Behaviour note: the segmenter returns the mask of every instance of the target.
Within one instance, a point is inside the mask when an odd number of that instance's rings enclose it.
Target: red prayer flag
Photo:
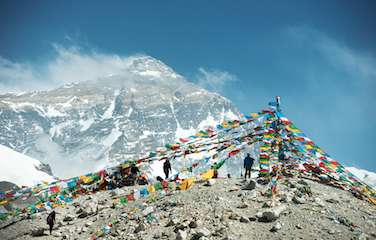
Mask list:
[[[168,188],[168,181],[164,180],[163,179],[162,184],[163,188]]]
[[[54,193],[58,193],[60,190],[59,186],[51,186],[50,189],[50,191]]]
[[[241,149],[239,149],[231,151],[228,155],[230,157],[234,156],[241,151],[239,150]]]
[[[178,139],[181,140],[179,141],[185,143],[189,141],[189,139],[182,138]]]
[[[133,194],[128,194],[130,195],[126,195],[127,200],[130,201],[134,201],[135,199]]]

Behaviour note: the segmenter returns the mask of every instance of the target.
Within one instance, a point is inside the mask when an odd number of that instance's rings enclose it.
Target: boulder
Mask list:
[[[86,226],[84,227],[89,227],[94,223],[90,222],[86,222],[84,225]]]
[[[183,230],[178,230],[177,234],[176,235],[176,240],[186,240],[187,238],[187,232]]]
[[[249,217],[249,219],[248,217],[249,221],[256,221],[258,219],[255,217]]]
[[[260,217],[257,219],[261,222],[272,222],[278,219],[281,213],[286,210],[286,206],[284,205],[282,205],[271,209],[269,209],[263,212],[262,213],[261,217],[258,216],[260,216],[259,214],[256,216]]]
[[[241,189],[244,190],[254,190],[256,187],[256,183],[257,185],[256,181],[252,180],[250,180],[248,184]]]
[[[232,213],[229,215],[229,219],[234,220],[239,220],[240,218],[236,213]]]
[[[282,227],[282,225],[278,222],[274,225],[273,226],[270,231],[272,232],[276,232],[280,230]]]
[[[240,222],[247,223],[251,222],[250,221],[249,219],[243,216],[240,217]]]
[[[215,183],[216,182],[215,179],[210,179],[206,181],[205,186],[213,186]]]
[[[68,215],[64,217],[63,220],[65,222],[69,222],[74,220],[74,216],[70,215]]]
[[[211,235],[211,232],[206,228],[200,228],[202,229],[198,229],[198,230],[194,235],[193,233],[192,240],[194,240],[202,239],[202,237],[207,237]]]
[[[41,227],[37,227],[39,228],[35,228],[31,230],[31,236],[36,237],[43,236],[45,235],[44,232],[45,229]]]
[[[89,214],[85,211],[81,212],[78,216],[78,218],[86,218],[88,215]]]
[[[304,204],[306,201],[304,197],[302,196],[303,197],[295,196],[294,196],[292,200],[294,203],[299,204]]]
[[[142,231],[145,231],[146,227],[145,224],[141,223],[135,228],[134,233],[138,233]]]
[[[180,221],[176,218],[170,218],[170,220],[165,227],[168,227],[177,225],[179,222]]]
[[[180,230],[184,230],[189,226],[185,223],[177,223],[179,224],[175,225],[174,232],[176,233]]]
[[[190,222],[189,225],[190,228],[197,228],[198,226],[197,221],[194,220]]]

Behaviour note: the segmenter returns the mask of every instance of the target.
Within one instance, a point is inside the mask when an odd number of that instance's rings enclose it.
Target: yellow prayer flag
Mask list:
[[[194,182],[194,178],[186,178],[188,179],[184,179],[181,185],[179,186],[180,190],[187,190],[192,186]]]
[[[210,170],[202,174],[202,178],[205,180],[207,180],[213,178],[214,174],[214,170],[212,169],[210,169]]]
[[[147,188],[148,192],[150,193],[154,193],[155,191],[155,189],[153,185],[149,185]]]

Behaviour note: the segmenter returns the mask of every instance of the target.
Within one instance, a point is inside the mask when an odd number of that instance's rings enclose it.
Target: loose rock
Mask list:
[[[186,240],[187,238],[187,232],[182,230],[179,230],[176,235],[176,240]]]
[[[256,187],[256,181],[252,180],[250,180],[250,181],[246,186],[241,189],[243,190],[254,190]]]
[[[272,232],[276,232],[282,228],[282,226],[278,221],[271,229],[270,231]]]
[[[45,235],[44,232],[45,229],[40,227],[41,228],[38,228],[32,229],[31,234],[31,236],[36,237],[43,236]]]
[[[244,217],[245,216],[241,216],[240,218],[240,222],[247,223],[251,222],[250,221],[249,219]]]
[[[146,228],[145,224],[141,223],[136,227],[136,230],[135,228],[134,233],[138,233],[145,230]]]
[[[259,219],[260,222],[270,222],[274,221],[279,218],[280,214],[287,209],[285,205],[281,205],[281,206],[268,210],[263,212],[261,217]]]
[[[213,186],[215,183],[215,179],[210,179],[206,181],[205,186]]]

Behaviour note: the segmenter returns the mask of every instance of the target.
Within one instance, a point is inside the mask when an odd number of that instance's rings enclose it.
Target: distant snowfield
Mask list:
[[[353,167],[346,167],[346,169],[352,173],[361,180],[374,188],[376,188],[376,173],[372,172],[366,170]]]
[[[37,169],[36,167],[40,166],[41,163],[37,160],[22,154],[0,144],[0,165],[1,163],[0,172],[0,181],[6,181],[11,182],[20,186],[32,186],[39,183],[43,181],[51,182],[55,180],[53,177],[46,173]]]

